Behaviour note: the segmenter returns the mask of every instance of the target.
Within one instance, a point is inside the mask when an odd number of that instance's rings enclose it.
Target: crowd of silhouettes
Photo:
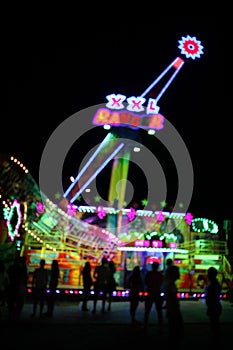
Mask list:
[[[144,299],[144,315],[143,326],[145,333],[147,330],[150,313],[154,304],[156,313],[157,311],[158,329],[158,333],[163,334],[163,305],[166,304],[165,313],[168,324],[168,341],[170,345],[176,343],[176,346],[179,346],[184,338],[184,324],[179,299],[177,295],[178,291],[176,285],[176,281],[180,278],[179,267],[173,264],[173,260],[169,258],[166,262],[166,267],[163,273],[159,268],[159,264],[156,260],[151,264],[151,268],[147,270],[144,279],[142,276],[142,272],[139,265],[134,267],[131,274],[128,279],[128,284],[130,291],[130,305],[129,310],[131,318],[131,323],[134,327],[141,323],[136,320],[136,313],[140,300],[142,300],[141,295],[143,291]]]
[[[138,307],[140,302],[144,301],[144,312],[143,325],[145,332],[147,329],[150,315],[153,305],[157,314],[158,324],[158,330],[161,335],[163,328],[163,307],[167,319],[168,327],[168,340],[171,346],[175,340],[176,344],[180,345],[184,337],[184,322],[180,306],[180,301],[178,297],[177,281],[180,277],[179,267],[175,265],[173,260],[168,257],[164,271],[159,269],[160,265],[157,261],[153,262],[150,267],[143,276],[140,265],[135,265],[128,278],[129,298],[129,312],[132,326],[138,326],[140,323],[136,317]],[[87,303],[90,297],[91,290],[93,289],[93,307],[92,312],[96,313],[98,300],[101,300],[101,311],[103,314],[106,310],[106,301],[108,301],[108,306],[107,310],[111,312],[111,306],[113,298],[113,293],[117,286],[115,274],[116,272],[116,266],[113,260],[108,261],[106,257],[102,257],[101,263],[95,267],[92,275],[92,269],[90,261],[86,261],[82,271],[83,293],[82,304],[82,311],[88,311]],[[26,261],[25,257],[16,256],[14,261],[7,269],[3,259],[0,259],[0,306],[7,305],[9,314],[9,319],[19,318],[21,316],[27,293],[28,273]],[[38,305],[39,307],[39,316],[42,317],[45,304],[47,303],[47,311],[44,315],[51,317],[53,316],[59,279],[61,278],[58,260],[54,259],[51,264],[51,269],[45,268],[46,263],[45,259],[41,259],[38,267],[33,271],[32,280],[32,295],[33,299],[32,306],[32,317],[36,317]],[[206,313],[209,319],[210,325],[210,333],[215,345],[220,342],[220,319],[222,312],[222,305],[220,297],[221,293],[221,285],[217,278],[218,272],[215,267],[210,267],[207,272],[207,283],[205,287],[206,299]]]
[[[107,291],[108,273],[108,261],[106,257],[103,257],[100,265],[96,266],[93,276],[94,282],[94,295],[93,308],[92,312],[96,314],[96,309],[98,300],[101,299],[102,304],[101,311],[103,314],[105,311],[105,307],[107,295]]]
[[[50,269],[45,267],[46,263],[45,259],[41,258],[39,266],[33,271],[32,280],[32,286],[33,308],[32,317],[35,317],[37,313],[37,308],[39,305],[39,317],[45,316],[49,317],[53,317],[54,313],[54,309],[56,300],[57,290],[60,278],[61,278],[59,264],[57,259],[52,260]],[[47,307],[46,312],[43,312],[46,305]]]

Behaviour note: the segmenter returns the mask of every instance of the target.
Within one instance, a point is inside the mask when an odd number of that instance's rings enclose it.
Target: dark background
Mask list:
[[[47,140],[59,124],[74,113],[90,106],[106,102],[105,96],[111,93],[121,93],[127,96],[140,95],[177,56],[183,57],[185,63],[178,75],[159,101],[160,111],[176,128],[187,146],[192,160],[194,171],[194,189],[189,211],[196,217],[206,217],[222,225],[223,220],[232,219],[232,151],[231,141],[232,69],[230,61],[230,47],[232,43],[232,32],[227,21],[221,23],[218,17],[159,17],[154,24],[143,25],[132,28],[120,25],[116,31],[91,29],[89,35],[87,30],[77,29],[75,37],[63,37],[52,31],[46,34],[15,31],[13,35],[8,33],[2,43],[2,63],[3,103],[1,107],[1,152],[10,153],[24,162],[37,182],[41,156]],[[75,160],[71,151],[67,158],[64,173],[64,182],[71,175],[77,175],[75,170],[89,148],[100,142],[106,132],[99,126],[86,140],[84,136],[79,142],[79,152],[75,152]],[[178,46],[178,40],[187,35],[194,36],[204,45],[204,55],[194,60],[181,55]],[[169,170],[173,163],[168,154],[166,160],[160,159],[170,187],[177,188],[177,178],[169,179]],[[106,197],[108,189],[104,185],[106,177],[102,172],[97,182],[101,195]],[[146,179],[145,184],[140,186],[135,185],[140,192],[135,195],[134,201],[140,203],[141,199],[146,198]],[[135,181],[135,168],[131,164],[129,176],[131,181]],[[151,146],[145,141],[147,147]]]

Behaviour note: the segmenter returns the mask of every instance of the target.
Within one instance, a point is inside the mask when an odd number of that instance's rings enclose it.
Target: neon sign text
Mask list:
[[[117,94],[111,94],[107,96],[106,97],[108,101],[106,105],[107,108],[112,109],[121,110],[119,109],[124,109],[125,107],[123,103],[126,99],[129,105],[125,108],[128,110],[134,112],[141,112],[145,110],[145,109],[142,105],[146,100],[144,97],[140,96],[137,97],[133,96],[128,98],[127,99],[125,95]],[[146,112],[148,114],[156,114],[158,113],[160,108],[157,104],[157,100],[150,98],[147,105]]]
[[[98,109],[93,118],[92,123],[95,125],[100,125],[123,126],[129,126],[134,129],[141,127],[151,129],[161,130],[164,126],[164,117],[160,114],[156,114],[148,116],[146,115],[136,115],[127,111],[121,111],[117,112],[115,111],[113,112],[108,109],[102,108]]]

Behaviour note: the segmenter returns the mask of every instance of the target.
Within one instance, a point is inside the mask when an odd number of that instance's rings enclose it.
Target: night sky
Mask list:
[[[232,40],[225,24],[220,26],[217,17],[161,17],[156,23],[132,29],[121,26],[120,31],[93,31],[93,35],[81,30],[77,31],[75,40],[67,40],[55,38],[51,35],[46,37],[21,35],[8,36],[6,42],[2,42],[2,68],[4,88],[4,96],[1,111],[1,151],[13,155],[25,163],[37,182],[41,156],[47,141],[56,128],[66,119],[75,113],[96,104],[106,103],[105,96],[112,93],[138,97],[162,72],[178,55],[186,62],[176,77],[159,101],[160,113],[172,123],[182,138],[190,154],[194,172],[194,188],[189,210],[195,217],[206,217],[222,225],[223,220],[232,219],[232,166],[231,143],[232,89],[231,80],[232,72],[228,50]],[[65,162],[64,181],[76,172],[78,164],[89,148],[100,142],[106,133],[101,127],[96,127],[90,134],[81,136],[76,150],[71,150]],[[204,47],[202,56],[194,60],[181,55],[177,41],[187,34],[198,39]],[[169,154],[165,158],[158,155],[158,159],[165,172],[170,187],[177,187],[177,180]],[[135,183],[135,202],[146,197],[146,186]],[[101,196],[106,196],[106,174],[102,172],[97,182]],[[129,174],[130,180],[134,183],[136,170],[143,179],[143,169],[136,169],[132,163]],[[142,133],[142,138],[149,149],[154,147]],[[163,149],[160,154],[166,154]]]

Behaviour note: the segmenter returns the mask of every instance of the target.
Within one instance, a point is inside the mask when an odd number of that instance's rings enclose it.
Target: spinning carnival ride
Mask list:
[[[126,257],[122,251],[129,245],[139,241],[144,242],[146,233],[160,231],[162,226],[167,235],[172,234],[178,228],[183,237],[183,241],[188,241],[190,237],[191,216],[185,213],[151,212],[138,211],[133,208],[125,208],[125,196],[129,165],[132,153],[132,146],[137,139],[137,131],[140,127],[152,134],[166,127],[164,117],[159,112],[158,101],[179,72],[185,61],[178,56],[151,85],[139,96],[127,98],[120,94],[111,94],[107,96],[108,103],[95,110],[93,118],[93,125],[102,126],[109,129],[114,128],[114,132],[109,132],[105,138],[82,168],[73,182],[64,193],[62,199],[57,205],[40,189],[24,165],[17,159],[2,155],[0,163],[0,193],[5,215],[2,225],[6,224],[1,233],[1,255],[7,255],[9,262],[17,249],[21,255],[26,255],[30,274],[37,265],[41,257],[45,258],[47,265],[54,259],[58,259],[62,274],[62,286],[77,286],[81,284],[81,270],[85,260],[90,260],[93,268],[98,264],[104,255],[109,259],[114,259],[120,270],[125,270]],[[107,206],[80,206],[75,204],[78,198],[109,162],[112,162],[112,167]],[[180,53],[193,60],[203,54],[201,43],[194,37],[187,36],[182,38],[179,42]],[[107,216],[106,228],[91,224],[84,220],[84,212],[88,212],[101,218]],[[164,259],[169,251],[178,253],[187,252],[178,247],[180,242],[174,236],[170,241],[173,245],[164,246]],[[163,86],[155,98],[149,98],[145,109],[143,105],[148,94],[159,82],[163,82]],[[150,217],[140,227],[140,218]],[[119,286],[123,284],[122,276],[118,277]],[[160,246],[156,246],[151,251],[162,250]],[[132,230],[133,221],[136,224]],[[150,255],[148,261],[152,261]]]
[[[113,207],[118,210],[117,221],[114,226],[109,220],[108,227],[118,236],[122,231],[122,211],[124,204],[129,165],[131,159],[133,146],[138,140],[138,129],[147,130],[148,134],[154,135],[156,131],[164,129],[164,117],[159,112],[160,108],[158,102],[178,73],[184,64],[184,60],[178,56],[141,95],[137,97],[133,96],[129,98],[121,94],[111,94],[106,97],[108,101],[105,106],[97,109],[92,120],[93,125],[103,126],[106,129],[114,128],[114,132],[109,132],[105,138],[78,174],[74,181],[64,193],[63,198],[67,200],[66,206],[74,203],[75,201],[108,163],[113,162],[109,189],[108,202],[108,206]],[[203,52],[201,42],[194,37],[187,36],[182,38],[179,42],[179,47],[182,53],[188,58],[199,58]],[[146,101],[146,97],[158,83],[162,83],[156,97],[148,98],[147,107],[142,106]],[[157,201],[162,202],[165,198],[157,198]]]

